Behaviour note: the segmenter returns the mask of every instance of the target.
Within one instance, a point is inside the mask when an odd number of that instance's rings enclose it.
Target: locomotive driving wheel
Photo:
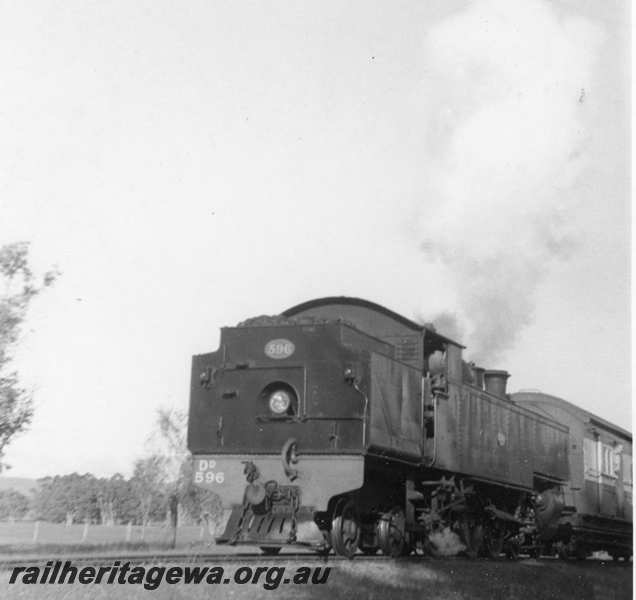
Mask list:
[[[361,530],[354,502],[351,500],[346,500],[340,503],[335,512],[335,516],[332,522],[331,536],[331,542],[334,550],[337,555],[353,558],[357,550],[359,542]]]
[[[460,523],[460,534],[461,540],[466,547],[465,553],[468,558],[475,558],[479,555],[484,539],[484,526],[478,523],[472,523],[470,519],[467,518],[463,518]]]
[[[504,547],[505,533],[505,529],[495,522],[491,522],[485,526],[483,549],[486,556],[493,559],[498,558],[503,551]]]
[[[407,547],[406,531],[405,529],[406,521],[404,511],[399,507],[394,507],[391,511],[384,513],[377,523],[377,537],[382,554],[395,558],[404,555]]]

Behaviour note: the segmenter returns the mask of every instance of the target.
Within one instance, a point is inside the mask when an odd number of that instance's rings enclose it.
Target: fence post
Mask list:
[[[126,536],[125,538],[126,542],[130,542],[131,541],[132,531],[132,521],[129,521],[126,528]]]
[[[37,543],[39,533],[40,523],[39,521],[35,521],[34,526],[33,536],[32,543]]]
[[[88,533],[89,523],[87,519],[84,524],[84,527],[81,541],[84,542],[86,541],[87,535]]]

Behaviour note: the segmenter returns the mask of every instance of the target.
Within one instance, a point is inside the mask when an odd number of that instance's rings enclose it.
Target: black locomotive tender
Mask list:
[[[333,297],[302,303],[275,317],[258,317],[222,330],[218,351],[193,357],[188,443],[194,458],[194,482],[218,493],[229,516],[217,543],[259,545],[265,553],[277,553],[284,545],[302,545],[351,558],[358,550],[396,557],[416,550],[438,554],[447,552],[452,541],[469,556],[557,554],[582,558],[602,549],[618,559],[632,556],[632,434],[561,399],[538,393],[506,394],[507,371],[481,369],[462,360],[463,345],[376,304],[355,298]]]

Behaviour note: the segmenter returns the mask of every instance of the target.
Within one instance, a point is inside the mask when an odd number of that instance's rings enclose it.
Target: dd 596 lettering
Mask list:
[[[224,482],[224,472],[216,470],[216,461],[211,459],[199,459],[197,462],[197,468],[194,475],[194,483],[220,484]]]

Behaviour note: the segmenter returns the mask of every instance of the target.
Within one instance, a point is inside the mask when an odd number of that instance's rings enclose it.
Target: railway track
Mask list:
[[[279,564],[287,562],[296,562],[308,564],[320,563],[324,564],[385,562],[458,562],[480,563],[507,562],[503,557],[499,560],[485,558],[467,559],[461,556],[433,557],[416,554],[395,559],[380,555],[357,554],[353,559],[332,554],[325,556],[311,552],[281,553],[277,555],[268,555],[257,552],[222,553],[162,552],[126,553],[118,553],[47,555],[31,555],[0,557],[0,571],[6,571],[18,566],[45,566],[47,562],[61,562],[70,561],[76,565],[85,564],[93,566],[103,566],[112,565],[116,561],[122,564],[128,562],[134,565],[187,564],[238,564],[242,565],[253,564]],[[553,557],[543,557],[539,559],[524,559],[510,562],[523,562],[527,560],[546,562],[560,561]],[[604,563],[609,562],[598,559],[589,559],[588,563]]]
[[[284,562],[327,563],[349,562],[350,559],[336,555],[322,556],[315,553],[281,553],[277,555],[267,555],[260,553],[173,553],[149,552],[144,553],[73,554],[61,555],[20,556],[0,558],[0,570],[7,570],[17,566],[44,566],[48,561],[59,562],[70,561],[75,564],[88,564],[95,566],[112,565],[116,560],[121,564],[128,562],[138,565],[175,563],[184,564],[195,564],[208,563],[213,564],[228,563],[233,564],[268,563],[279,564]],[[367,556],[360,554],[354,560],[367,562],[376,561],[386,561],[388,557],[380,556]]]

